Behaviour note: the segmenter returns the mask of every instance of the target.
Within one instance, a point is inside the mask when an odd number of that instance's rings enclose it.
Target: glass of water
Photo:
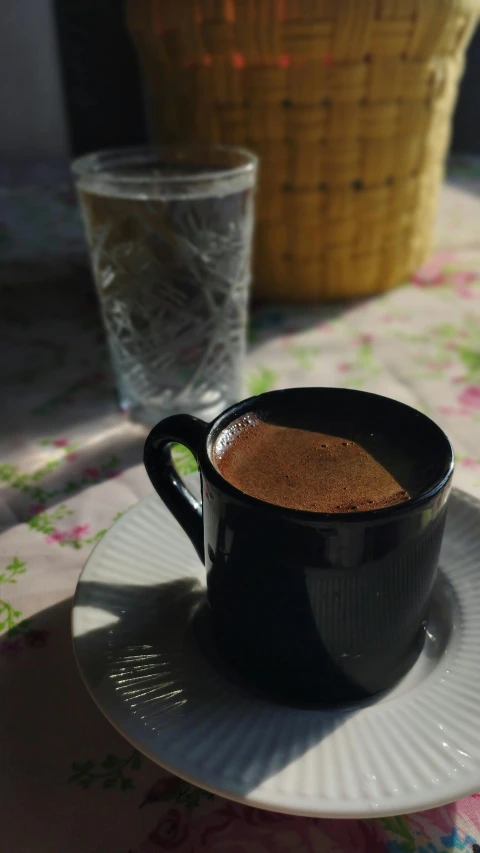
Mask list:
[[[161,148],[127,148],[85,155],[72,163],[85,225],[95,280],[122,407],[128,410],[134,418],[151,424],[168,415],[185,411],[209,420],[242,396],[242,371],[245,350],[257,158],[246,150],[223,146],[178,146]]]

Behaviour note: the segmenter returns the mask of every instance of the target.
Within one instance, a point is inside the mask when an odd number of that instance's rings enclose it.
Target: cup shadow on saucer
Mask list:
[[[343,725],[351,716],[380,701],[393,701],[396,696],[420,686],[439,663],[452,638],[456,610],[455,593],[448,579],[441,573],[433,594],[431,613],[426,629],[424,649],[413,668],[398,685],[388,692],[357,703],[334,707],[286,704],[254,689],[224,663],[212,640],[209,613],[203,583],[191,576],[155,585],[113,585],[80,580],[74,606],[91,608],[97,613],[91,629],[75,637],[75,649],[81,667],[99,704],[110,719],[137,747],[152,756],[152,740],[157,732],[163,736],[160,763],[189,779],[193,762],[206,771],[205,779],[195,781],[208,787],[208,768],[214,766],[219,754],[235,757],[232,762],[225,760],[222,770],[226,790],[244,797],[267,779],[281,771]]]

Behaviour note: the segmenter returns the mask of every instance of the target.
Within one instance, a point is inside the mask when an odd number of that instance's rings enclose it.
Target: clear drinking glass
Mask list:
[[[152,424],[168,414],[188,412],[208,420],[241,397],[250,273],[257,157],[245,150],[222,146],[171,146],[163,148],[132,148],[107,151],[83,156],[72,164],[89,243],[92,266],[122,406],[139,419]]]

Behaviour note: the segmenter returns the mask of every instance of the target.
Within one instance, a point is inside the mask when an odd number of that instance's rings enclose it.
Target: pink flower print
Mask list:
[[[467,408],[456,407],[450,406],[440,406],[438,410],[441,414],[451,416],[456,416],[463,417],[471,415],[471,410]]]
[[[46,508],[46,504],[38,502],[31,504],[28,510],[29,514],[33,516],[43,512]]]
[[[321,850],[336,853],[357,850],[361,853],[378,853],[381,848],[351,845],[340,848],[338,844],[332,844],[325,826],[326,822],[312,818],[308,819],[289,816],[219,801],[220,807],[196,815],[189,825],[190,834],[186,846],[181,848],[181,853],[191,853],[191,851],[204,851],[210,853],[267,853],[286,853],[290,851],[297,853],[316,853]],[[141,853],[158,853],[153,849],[141,848]]]
[[[421,269],[416,273],[412,276],[412,282],[418,286],[424,287],[433,286],[437,286],[445,284],[445,277],[440,271],[437,275],[432,275],[431,273]]]
[[[471,271],[457,271],[451,274],[450,280],[455,289],[456,294],[460,296],[461,298],[470,299],[474,298],[474,294],[468,285],[478,280],[478,273]]]
[[[84,476],[85,476],[91,479],[99,479],[101,475],[100,469],[97,467],[86,467],[83,472]]]
[[[78,539],[82,537],[86,533],[89,531],[90,526],[87,522],[87,524],[79,525],[74,526],[68,535],[68,538],[73,539]]]
[[[472,468],[476,467],[480,465],[480,460],[472,457],[464,457],[464,458],[460,460],[460,465],[467,468]]]
[[[337,367],[338,371],[343,373],[351,370],[351,364],[343,362],[344,363],[340,363]]]
[[[45,629],[33,629],[25,632],[25,640],[28,646],[32,648],[40,648],[44,647],[50,635],[49,631]]]
[[[480,384],[467,386],[458,397],[458,402],[467,407],[476,409],[480,408]]]
[[[432,360],[431,362],[427,362],[426,366],[428,369],[433,371],[438,370],[447,369],[452,366],[452,362],[448,362],[436,361]]]
[[[372,344],[374,339],[373,335],[369,334],[362,334],[359,338],[359,343],[365,345],[370,345]]]
[[[408,821],[412,829],[416,830],[429,839],[432,835],[432,826],[441,833],[450,835],[457,822],[459,802],[446,806],[409,815]]]
[[[55,542],[59,543],[64,541],[67,537],[68,538],[66,533],[55,529],[54,531],[46,536],[46,541],[50,544]]]
[[[65,457],[68,462],[73,462],[77,460],[78,458],[78,454],[73,452],[68,454]]]
[[[19,635],[8,637],[3,639],[0,643],[0,655],[10,657],[14,657],[21,651],[24,646],[24,641],[23,636]]]
[[[436,256],[419,268],[412,277],[412,282],[421,287],[439,286],[446,283],[446,277],[444,269],[450,258],[447,254]]]
[[[187,821],[182,816],[178,809],[169,809],[149,836],[149,839],[153,846],[152,849],[163,850],[173,850],[181,848],[186,849],[183,846],[187,840],[189,833],[189,829]]]
[[[57,439],[53,441],[54,446],[59,447],[59,448],[68,446],[69,442],[68,439],[67,439],[61,438],[63,439]]]
[[[463,284],[455,285],[455,291],[456,295],[463,299],[473,299],[474,295],[472,291],[468,286]]]
[[[286,853],[287,849],[301,853],[312,853],[316,849],[324,849],[320,845],[316,848],[310,837],[313,821],[308,821],[261,810],[220,801],[220,807],[198,816],[190,825],[189,847],[182,848],[182,853],[192,850],[204,851],[210,853],[249,853]],[[140,853],[151,853],[143,848]]]

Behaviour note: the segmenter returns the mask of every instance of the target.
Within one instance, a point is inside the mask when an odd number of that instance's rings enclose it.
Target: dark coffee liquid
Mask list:
[[[271,423],[252,413],[239,418],[219,434],[213,449],[213,461],[221,475],[236,488],[251,496],[279,506],[316,512],[351,512],[377,509],[406,501],[412,496],[390,471],[383,454],[381,462],[365,447],[348,437]]]

